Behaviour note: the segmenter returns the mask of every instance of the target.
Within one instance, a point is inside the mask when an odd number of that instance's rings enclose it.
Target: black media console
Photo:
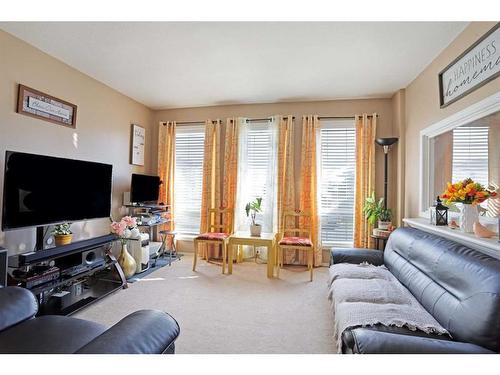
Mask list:
[[[9,264],[8,285],[15,285],[29,289],[37,297],[39,304],[39,315],[70,315],[85,306],[121,288],[127,288],[127,283],[122,270],[111,252],[112,245],[118,238],[114,235],[106,235],[86,240],[78,241],[67,245],[16,255],[9,257]]]

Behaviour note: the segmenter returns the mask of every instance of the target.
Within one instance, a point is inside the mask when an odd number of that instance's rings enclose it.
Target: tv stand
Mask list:
[[[60,315],[69,315],[109,294],[122,288],[127,288],[127,282],[123,271],[111,251],[113,244],[117,239],[117,235],[107,235],[80,241],[66,245],[17,255],[9,257],[9,277],[8,284],[23,287],[30,290],[35,296],[39,303],[39,315],[55,314]]]

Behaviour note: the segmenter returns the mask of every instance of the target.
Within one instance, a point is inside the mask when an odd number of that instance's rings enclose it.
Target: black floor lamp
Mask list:
[[[376,143],[381,146],[383,146],[384,156],[384,208],[387,208],[387,198],[388,176],[388,153],[390,148],[389,147],[398,141],[398,138],[378,138],[376,139]]]

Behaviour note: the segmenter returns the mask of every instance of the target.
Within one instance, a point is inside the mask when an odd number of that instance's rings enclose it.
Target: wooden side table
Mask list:
[[[385,249],[385,247],[389,237],[380,236],[374,235],[372,233],[371,238],[375,240],[375,246],[377,250],[381,250],[384,251]],[[382,247],[380,247],[380,242],[382,245]]]
[[[260,237],[252,237],[248,231],[240,231],[230,235],[228,243],[228,274],[232,274],[233,260],[233,246],[240,245],[248,245],[258,247],[267,247],[268,251],[267,262],[267,278],[274,278],[274,273],[276,253],[276,233],[262,233]]]

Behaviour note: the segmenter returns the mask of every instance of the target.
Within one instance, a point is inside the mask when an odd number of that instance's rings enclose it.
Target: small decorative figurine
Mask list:
[[[480,238],[490,238],[496,236],[496,233],[490,230],[486,227],[482,225],[479,221],[476,221],[473,225],[473,231],[476,236]]]
[[[448,227],[451,229],[458,229],[459,227],[459,226],[456,221],[457,220],[452,219],[449,224]]]

